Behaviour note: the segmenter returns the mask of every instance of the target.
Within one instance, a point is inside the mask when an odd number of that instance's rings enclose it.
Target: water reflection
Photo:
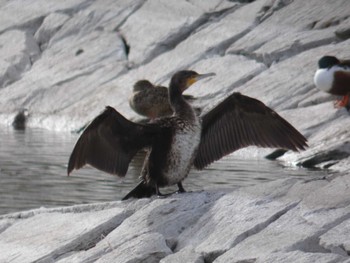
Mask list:
[[[66,175],[68,157],[78,137],[76,134],[51,132],[39,129],[29,129],[25,131],[15,131],[10,128],[1,128],[0,132],[1,136],[0,150],[0,214],[35,208],[43,206],[47,207],[64,206],[76,204],[118,200],[129,192],[137,183],[144,156],[140,155],[131,162],[126,178],[118,178],[89,167],[73,172],[72,177]],[[184,183],[185,189],[193,191],[198,190],[218,188],[231,188],[239,186],[256,184],[260,182],[290,176],[317,176],[320,172],[315,173],[302,169],[284,168],[277,163],[266,160],[241,160],[230,156],[215,163],[203,171],[192,171]]]

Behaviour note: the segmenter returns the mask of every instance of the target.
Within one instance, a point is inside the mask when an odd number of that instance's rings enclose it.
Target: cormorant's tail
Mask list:
[[[130,198],[139,198],[150,197],[155,194],[156,194],[156,189],[155,187],[148,184],[142,180],[138,185],[125,196],[122,200],[126,200]]]

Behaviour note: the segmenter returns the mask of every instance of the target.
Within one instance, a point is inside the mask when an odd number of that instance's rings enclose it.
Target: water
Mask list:
[[[143,159],[139,156],[130,164],[128,172],[125,178],[119,178],[102,172],[90,167],[86,167],[77,171],[73,171],[72,175],[68,177],[66,173],[68,158],[78,137],[76,134],[51,132],[39,129],[29,129],[25,131],[15,131],[10,128],[1,128],[0,133],[1,137],[0,148],[0,214],[2,214],[41,207],[53,207],[96,202],[119,200],[133,188],[137,182]],[[238,159],[230,156],[212,164],[208,169],[201,171],[192,170],[189,176],[184,182],[185,189],[192,191],[217,188],[233,188],[238,186],[251,185],[274,179],[292,176],[300,177],[323,176],[320,172],[316,172],[295,168],[285,168],[275,161],[269,161],[264,159],[256,160],[248,160]]]

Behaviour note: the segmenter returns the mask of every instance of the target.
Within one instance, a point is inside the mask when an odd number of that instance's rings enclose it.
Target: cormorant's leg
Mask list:
[[[182,185],[182,182],[178,182],[180,183],[177,183],[178,187],[179,188],[178,193],[182,193],[186,192],[186,191]]]
[[[156,193],[157,195],[161,195],[161,193],[160,193],[158,185],[156,183],[155,187],[156,189]]]
[[[177,183],[179,189],[178,190],[178,191],[166,194],[162,194],[159,190],[159,188],[157,184],[155,187],[156,191],[156,195],[159,197],[166,197],[176,193],[182,193],[186,192],[186,191],[182,185],[182,182],[178,182],[180,183]]]
[[[166,194],[162,194],[159,190],[159,188],[157,184],[156,183],[155,189],[156,187],[156,195],[159,197],[165,197],[168,195]]]

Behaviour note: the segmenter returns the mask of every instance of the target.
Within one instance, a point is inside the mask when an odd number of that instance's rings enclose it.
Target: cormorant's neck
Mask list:
[[[184,114],[188,115],[188,112],[192,112],[192,108],[184,98],[179,88],[177,88],[176,83],[171,82],[170,84],[169,91],[169,98],[170,104],[172,108],[176,115],[180,115],[181,116]]]

